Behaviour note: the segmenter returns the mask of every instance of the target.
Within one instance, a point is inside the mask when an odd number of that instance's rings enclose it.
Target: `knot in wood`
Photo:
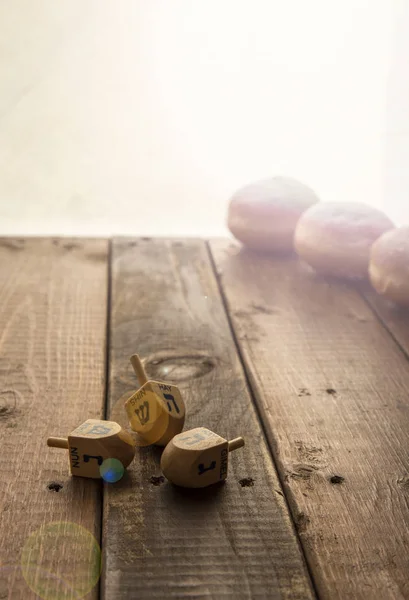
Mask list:
[[[17,391],[12,389],[6,389],[0,391],[0,419],[4,419],[9,417],[13,415],[16,411],[17,403]]]
[[[145,364],[147,372],[152,379],[164,380],[174,382],[180,382],[200,378],[207,374],[215,368],[216,363],[214,359],[204,354],[199,353],[171,354],[155,354],[148,359]]]

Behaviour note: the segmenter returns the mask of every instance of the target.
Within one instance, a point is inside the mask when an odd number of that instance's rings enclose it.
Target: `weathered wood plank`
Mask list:
[[[21,568],[22,550],[30,535],[51,522],[71,522],[83,527],[100,541],[101,484],[96,481],[70,478],[67,451],[46,448],[46,438],[51,435],[66,435],[83,420],[94,417],[101,418],[104,403],[106,318],[107,308],[107,242],[100,240],[81,240],[1,239],[0,244],[0,586],[0,598],[38,598],[30,590],[23,577]],[[79,529],[69,526],[50,529],[40,545],[39,537],[24,560],[26,573],[41,597],[73,599],[86,590],[87,570],[90,566],[87,541]],[[86,597],[97,598],[96,588]]]
[[[409,358],[409,310],[392,304],[376,293],[374,289],[369,284],[360,286],[359,290],[375,312],[405,353]]]
[[[408,447],[409,415],[408,405],[409,365],[402,352],[360,295],[345,284],[325,281],[309,274],[295,261],[276,260],[251,254],[226,241],[214,241],[211,247],[234,329],[254,392],[260,409],[293,512],[318,593],[323,598],[409,599],[409,470]],[[340,475],[344,480],[331,479]]]
[[[231,456],[227,484],[203,490],[185,490],[151,478],[159,475],[159,449],[141,448],[123,481],[105,491],[103,517],[104,563],[103,596],[108,600],[132,597],[142,598],[312,598],[312,593],[306,569],[274,468],[250,397],[225,314],[205,243],[200,241],[118,240],[113,245],[113,275],[109,404],[111,418],[127,426],[122,396],[137,386],[128,358],[135,352],[146,358],[145,366],[151,377],[170,381],[180,387],[187,406],[186,429],[203,425],[228,438],[243,434],[248,445]],[[242,487],[240,480],[251,477],[255,485]]]

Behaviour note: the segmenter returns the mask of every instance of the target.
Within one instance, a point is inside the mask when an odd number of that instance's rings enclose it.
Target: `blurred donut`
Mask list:
[[[232,234],[247,247],[260,251],[273,251],[284,252],[293,250],[293,238],[296,225],[302,213],[319,200],[315,193],[308,187],[293,179],[285,177],[275,177],[247,185],[236,192],[230,200],[228,215],[228,226]]]
[[[374,244],[371,250],[369,270],[370,280],[376,291],[390,300],[398,304],[409,307],[409,226],[405,226],[388,232],[381,236]]]
[[[381,211],[361,203],[328,203],[319,204],[308,209],[301,217],[296,228],[294,242],[295,248],[300,257],[318,272],[331,276],[351,278],[362,278],[367,276],[368,272],[370,250],[374,242],[384,233],[394,227],[392,221]]]

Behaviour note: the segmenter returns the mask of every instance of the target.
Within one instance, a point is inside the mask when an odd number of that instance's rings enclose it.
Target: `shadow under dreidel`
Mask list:
[[[132,490],[135,486],[135,480],[132,474],[132,470],[126,469],[123,474],[123,476],[119,480],[115,482],[111,482],[103,480],[104,489],[109,488],[113,490],[123,490],[127,489]]]
[[[162,448],[153,446],[148,448],[138,449],[142,454],[142,461],[146,460],[145,464],[150,464],[154,461],[156,468],[151,475],[147,474],[147,479],[152,486],[161,488],[161,493],[165,494],[170,502],[187,506],[190,504],[205,503],[212,503],[223,492],[225,481],[221,481],[206,488],[190,488],[178,486],[172,483],[164,477],[160,469],[160,462],[164,449]]]
[[[197,505],[211,505],[217,501],[219,502],[225,490],[226,481],[223,480],[204,488],[186,488],[175,485],[165,479],[167,486],[167,493],[172,501],[184,507],[197,507]]]
[[[161,484],[160,459],[163,449],[155,446],[143,446],[136,449],[136,455],[134,461],[134,466],[129,469],[125,470],[122,478],[114,483],[105,481],[106,485],[110,486],[114,490],[135,490],[135,486],[140,487],[141,483],[145,486],[147,480],[157,480],[158,484]]]
[[[152,497],[157,499],[146,505],[147,515],[151,510],[155,513],[158,507],[163,515],[162,507],[166,507],[166,513],[171,520],[174,528],[180,530],[192,524],[197,524],[198,530],[203,531],[208,526],[213,528],[220,507],[227,503],[228,495],[227,496],[228,489],[223,480],[205,488],[185,488],[177,486],[167,480],[162,475],[157,478],[152,477],[150,482],[152,486]]]

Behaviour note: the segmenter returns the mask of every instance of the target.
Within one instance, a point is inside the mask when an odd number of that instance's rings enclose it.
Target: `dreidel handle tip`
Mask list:
[[[131,356],[130,361],[134,369],[136,375],[141,385],[143,385],[148,382],[148,378],[140,358],[137,354],[135,354]]]
[[[228,442],[228,451],[230,452],[242,447],[245,445],[245,441],[244,440],[242,437],[238,437]]]
[[[52,447],[67,449],[69,448],[68,443],[68,439],[64,438],[53,437],[49,437],[47,440],[47,446]]]

